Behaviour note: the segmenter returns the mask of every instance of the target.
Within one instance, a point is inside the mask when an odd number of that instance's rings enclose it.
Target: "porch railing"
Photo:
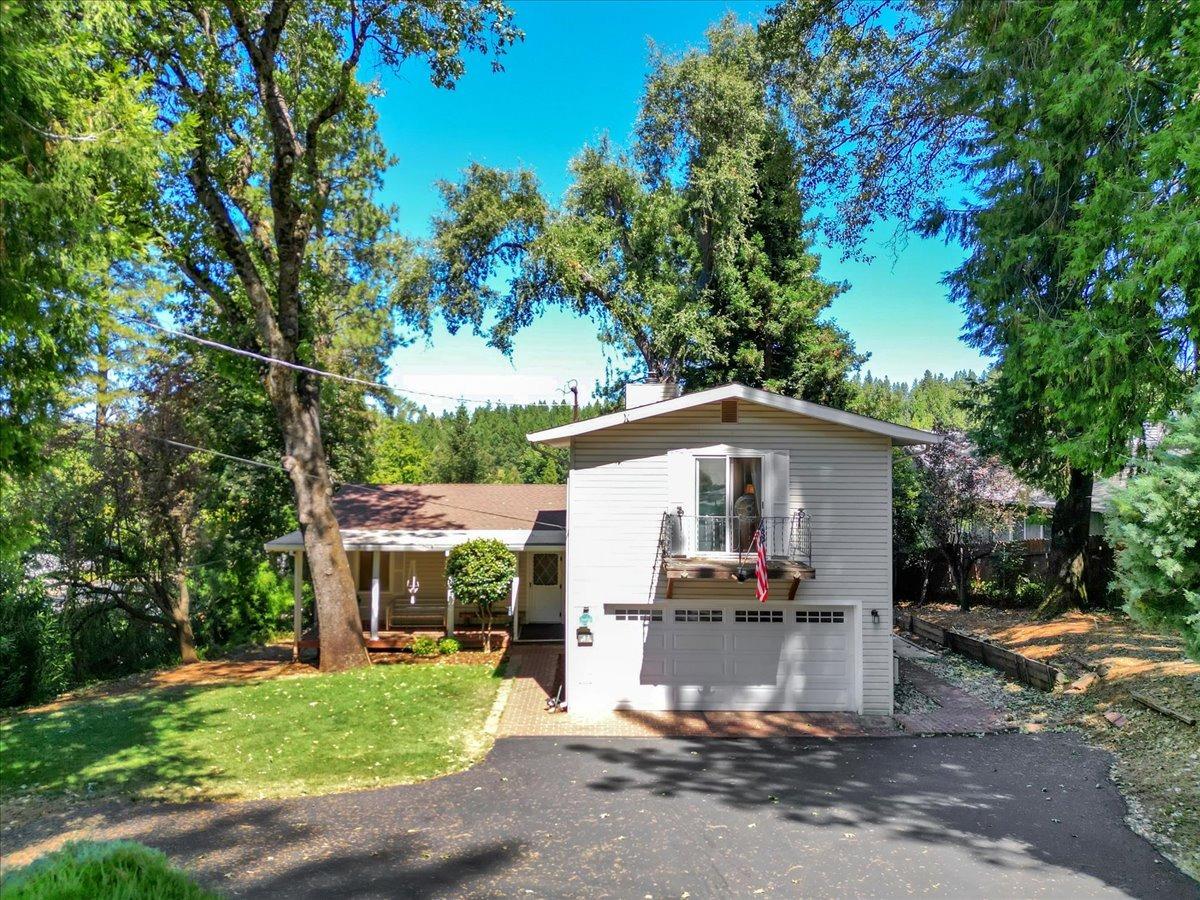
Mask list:
[[[661,531],[662,554],[668,557],[712,557],[717,558],[755,554],[754,534],[760,532],[768,558],[812,566],[810,517],[804,510],[797,510],[785,516],[739,516],[685,515],[680,511],[664,513]]]

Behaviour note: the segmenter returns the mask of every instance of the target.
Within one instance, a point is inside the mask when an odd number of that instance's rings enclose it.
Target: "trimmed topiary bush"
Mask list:
[[[64,898],[87,900],[94,898],[155,898],[159,900],[215,900],[218,895],[202,888],[187,874],[171,865],[164,854],[159,851],[133,842],[117,841],[113,842],[73,842],[8,875],[0,884],[0,894],[7,900],[46,900]]]
[[[503,542],[493,539],[474,539],[459,545],[450,551],[447,559],[446,574],[457,602],[475,608],[483,624],[485,651],[491,652],[490,640],[494,606],[506,600],[517,573],[516,557]]]
[[[437,643],[437,650],[442,655],[452,655],[459,652],[461,648],[460,642],[454,637],[447,636],[440,639]]]

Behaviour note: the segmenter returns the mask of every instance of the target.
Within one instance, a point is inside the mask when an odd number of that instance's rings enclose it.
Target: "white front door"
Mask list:
[[[563,619],[564,595],[563,560],[563,552],[531,552],[526,604],[526,623],[561,623]]]

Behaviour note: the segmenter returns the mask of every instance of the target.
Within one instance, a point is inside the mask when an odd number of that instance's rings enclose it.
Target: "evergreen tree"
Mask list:
[[[122,60],[136,44],[135,14],[144,5],[91,3],[86,0],[26,0],[0,5],[0,474],[34,472],[46,459],[41,446],[52,434],[69,386],[81,372],[101,308],[113,302],[104,280],[112,264],[134,259],[144,250],[149,227],[138,211],[152,189],[160,155],[178,148],[173,135],[160,135],[154,126],[155,107],[144,98],[147,78],[131,76]]]
[[[979,200],[964,211],[937,210],[925,220],[928,231],[945,230],[971,249],[967,261],[949,277],[952,291],[968,315],[967,340],[998,361],[984,389],[982,448],[995,452],[1024,477],[1058,496],[1052,524],[1051,561],[1056,583],[1046,609],[1086,602],[1086,548],[1093,478],[1116,472],[1146,421],[1160,421],[1179,405],[1196,378],[1200,323],[1196,174],[1185,160],[1199,145],[1200,121],[1190,94],[1200,72],[1197,55],[1183,50],[1200,42],[1200,16],[1182,6],[1152,2],[1100,5],[962,2],[956,4],[950,23],[969,50],[968,65],[946,65],[938,90],[947,103],[947,114],[974,121],[973,137],[960,145],[964,173],[979,188]],[[1163,228],[1178,228],[1176,246],[1167,247]]]
[[[434,462],[434,471],[437,481],[449,483],[475,483],[480,481],[483,469],[479,444],[473,431],[470,415],[464,406],[460,405],[451,418]]]

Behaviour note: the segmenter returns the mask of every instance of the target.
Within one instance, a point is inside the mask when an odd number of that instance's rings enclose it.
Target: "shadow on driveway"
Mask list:
[[[983,897],[1200,896],[1200,889],[1124,825],[1124,803],[1107,778],[1109,758],[1067,734],[910,739],[795,740],[514,738],[499,741],[488,759],[473,770],[420,785],[289,801],[178,806],[112,805],[94,810],[93,837],[132,837],[159,847],[220,891],[235,895],[319,897],[513,895],[556,896],[718,896],[762,894],[821,896],[893,896],[911,893]],[[6,849],[26,846],[39,835],[34,830],[5,837]],[[66,824],[44,822],[41,835]]]

